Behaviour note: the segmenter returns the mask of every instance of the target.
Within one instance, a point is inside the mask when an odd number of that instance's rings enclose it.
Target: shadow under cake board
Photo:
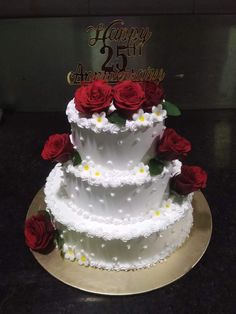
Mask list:
[[[154,290],[162,287],[178,279],[184,275],[196,265],[203,255],[206,250],[210,240],[212,231],[212,221],[211,212],[207,202],[203,194],[199,191],[194,193],[193,202],[193,209],[194,223],[189,237],[184,244],[168,257],[164,262],[158,263],[152,267],[143,269],[126,271],[109,271],[90,267],[82,266],[75,262],[71,262],[63,259],[58,249],[54,249],[51,253],[45,255],[32,251],[32,253],[41,266],[53,276],[64,283],[71,286],[88,292],[109,295],[129,295],[142,293]],[[27,218],[41,210],[45,210],[46,206],[44,199],[44,193],[42,187],[35,196],[31,204],[27,214]]]

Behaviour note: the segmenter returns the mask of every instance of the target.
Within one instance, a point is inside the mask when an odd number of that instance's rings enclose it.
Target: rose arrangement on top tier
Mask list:
[[[152,81],[146,81],[142,83],[142,85],[145,95],[145,99],[142,105],[142,108],[147,112],[152,112],[152,108],[158,104],[161,104],[164,98],[164,91],[163,87],[159,84],[157,84]]]
[[[90,116],[94,113],[99,113],[103,111],[106,111],[110,105],[112,100],[112,87],[107,84],[103,81],[95,81],[90,84],[81,86],[81,87],[76,90],[75,95],[75,105],[77,110],[82,113]]]
[[[128,80],[119,82],[113,87],[112,87],[104,81],[99,80],[85,85],[85,84],[76,90],[74,98],[75,107],[81,115],[88,118],[95,117],[94,114],[105,113],[111,123],[124,124],[127,119],[132,119],[136,113],[149,113],[158,111],[157,114],[163,109],[167,111],[167,114],[177,116],[181,114],[177,106],[171,103],[164,101],[164,90],[162,86],[154,82],[146,81],[141,83]],[[111,105],[114,105],[115,111],[109,112]],[[157,118],[155,121],[159,121]],[[159,106],[157,111],[157,106]]]

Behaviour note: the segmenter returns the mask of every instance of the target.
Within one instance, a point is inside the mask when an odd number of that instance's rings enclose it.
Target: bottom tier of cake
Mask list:
[[[75,231],[71,231],[65,226],[57,222],[57,227],[62,236],[63,245],[62,246],[62,255],[67,259],[77,262],[81,265],[85,265],[110,270],[128,270],[149,267],[167,257],[179,247],[182,245],[189,235],[193,220],[192,215],[192,210],[190,207],[181,219],[174,223],[164,230],[161,230],[153,233],[147,237],[142,236],[125,241],[117,239],[109,240],[105,240],[96,236],[89,236],[85,233],[80,233]]]
[[[62,255],[64,258],[82,265],[90,266],[110,270],[128,270],[148,267],[164,259],[182,245],[189,235],[193,221],[192,205],[191,204],[192,198],[191,194],[186,197],[182,197],[175,195],[171,195],[168,199],[164,200],[162,206],[151,211],[149,217],[145,220],[127,221],[119,224],[96,221],[86,216],[80,215],[81,211],[76,210],[75,206],[65,194],[61,190],[63,178],[59,167],[55,167],[48,178],[45,189],[47,208],[58,231],[59,247],[62,251]]]

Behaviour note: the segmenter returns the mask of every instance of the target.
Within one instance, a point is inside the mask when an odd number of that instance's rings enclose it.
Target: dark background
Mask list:
[[[27,1],[0,0],[0,106],[6,110],[29,111],[64,111],[68,100],[72,98],[75,88],[67,84],[66,79],[67,73],[75,68],[78,63],[83,63],[86,69],[98,70],[105,58],[100,54],[98,45],[92,48],[88,46],[88,34],[85,29],[89,25],[96,25],[101,22],[107,25],[116,18],[123,18],[126,26],[148,26],[153,33],[151,39],[144,47],[144,55],[133,60],[129,59],[129,63],[135,68],[141,68],[147,66],[162,68],[166,71],[166,77],[164,83],[168,98],[174,102],[179,103],[183,109],[200,109],[235,108],[236,100],[236,1],[197,0],[193,1],[186,0],[178,1],[169,0],[155,1],[99,1],[95,0],[65,1],[41,1],[37,0]]]
[[[166,314],[185,313],[236,313],[235,300],[235,247],[236,195],[235,191],[236,173],[236,115],[234,110],[236,101],[236,5],[234,1],[170,1],[99,1],[4,1],[0,1],[0,107],[4,108],[4,115],[0,126],[0,313],[6,314],[21,313],[54,313],[58,314],[81,313],[124,313],[147,314],[162,313]],[[152,41],[146,45],[147,60],[153,66],[163,66],[167,73],[165,82],[168,98],[178,103],[183,110],[182,116],[178,118],[168,118],[167,125],[173,127],[192,142],[193,149],[186,163],[200,165],[209,173],[208,185],[204,192],[212,212],[213,220],[213,234],[209,247],[200,262],[184,277],[172,284],[156,291],[140,295],[124,297],[110,297],[86,293],[67,286],[50,276],[36,261],[25,245],[23,236],[24,220],[30,203],[36,193],[44,184],[47,176],[53,165],[40,159],[40,155],[43,144],[48,136],[53,133],[69,132],[69,125],[63,112],[68,101],[72,97],[74,89],[66,83],[66,75],[80,60],[90,67],[94,57],[86,46],[87,36],[84,30],[87,25],[102,21],[109,22],[115,17],[123,17],[128,25],[148,25],[153,32]]]

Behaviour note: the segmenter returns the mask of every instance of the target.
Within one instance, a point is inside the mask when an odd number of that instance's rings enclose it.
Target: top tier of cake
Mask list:
[[[74,100],[71,100],[67,107],[66,113],[68,117],[68,121],[71,123],[72,135],[71,139],[74,146],[79,152],[82,159],[90,159],[95,163],[109,169],[127,170],[132,168],[142,162],[146,162],[155,155],[155,143],[161,136],[165,128],[164,124],[164,120],[166,117],[166,112],[160,108],[157,108],[156,112],[148,113],[137,113],[136,119],[131,120],[127,120],[125,126],[121,126],[109,122],[104,114],[96,114],[89,118],[82,117],[75,107]]]

